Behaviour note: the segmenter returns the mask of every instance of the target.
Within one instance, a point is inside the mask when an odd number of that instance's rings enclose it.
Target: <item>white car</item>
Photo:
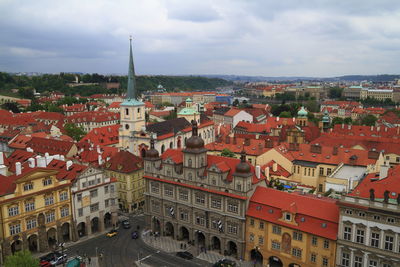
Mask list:
[[[63,255],[57,256],[57,257],[53,259],[50,263],[52,266],[56,266],[66,262],[67,260],[67,255],[65,254]]]

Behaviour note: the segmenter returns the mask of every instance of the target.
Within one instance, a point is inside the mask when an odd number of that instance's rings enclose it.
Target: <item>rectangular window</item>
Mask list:
[[[229,222],[227,226],[228,230],[228,233],[233,234],[235,234],[236,235],[238,230],[237,227],[237,225],[233,224],[229,224]]]
[[[346,226],[345,225],[344,230],[343,236],[344,240],[351,241],[351,236],[352,228],[348,226]]]
[[[180,215],[180,219],[184,221],[188,221],[188,212],[186,211],[181,211]]]
[[[296,257],[301,258],[302,256],[302,250],[297,248],[293,248],[292,251],[292,255]]]
[[[88,185],[91,186],[95,185],[95,180],[89,180]]]
[[[264,229],[264,222],[261,222],[260,220],[259,225],[259,229]]]
[[[160,211],[160,204],[158,202],[152,201],[152,211],[155,212],[159,213]]]
[[[238,213],[238,205],[237,203],[229,202],[228,203],[228,211],[234,213]]]
[[[108,194],[109,190],[109,187],[107,186],[105,186],[104,189],[105,194]]]
[[[32,219],[27,219],[26,222],[26,226],[27,230],[29,230],[35,228],[36,228],[36,219],[34,218]]]
[[[326,267],[327,265],[328,267],[329,260],[328,262],[328,258],[324,257],[322,259],[322,266]]]
[[[109,199],[106,199],[105,202],[105,207],[108,207],[110,202]]]
[[[44,179],[43,182],[43,186],[47,186],[52,184],[52,179],[50,178],[46,178],[48,179]]]
[[[29,212],[34,210],[35,208],[35,202],[26,202],[25,205],[25,212]]]
[[[261,236],[259,236],[258,244],[261,245],[265,244],[264,243],[264,238]]]
[[[371,235],[371,244],[369,244],[373,247],[379,247],[379,244],[380,234],[375,232],[372,232]]]
[[[325,238],[323,246],[326,250],[327,249],[329,248],[329,240],[326,240]]]
[[[24,184],[24,191],[28,191],[33,189],[33,184],[31,183],[27,183],[29,184]]]
[[[276,250],[280,250],[281,245],[280,242],[276,241],[272,241],[272,249]]]
[[[50,223],[54,221],[55,221],[55,214],[54,212],[50,212],[45,215],[46,221],[46,223]]]
[[[10,231],[10,235],[14,235],[20,233],[21,231],[21,225],[19,224],[13,224],[15,225],[10,225],[9,227]]]
[[[54,204],[54,199],[52,195],[48,196],[46,196],[45,199],[45,204],[46,206]]]
[[[331,168],[327,168],[327,176],[328,176],[332,173],[332,169]]]
[[[98,196],[98,192],[96,188],[95,190],[91,190],[90,193],[90,197],[93,198],[97,197]]]
[[[203,205],[205,204],[205,196],[202,194],[196,194],[196,204]]]
[[[114,185],[110,185],[110,192],[113,193],[115,192],[115,186]]]
[[[217,209],[221,209],[221,199],[212,198],[211,201],[211,207]]]
[[[391,251],[393,250],[393,246],[394,238],[395,237],[386,235],[385,238],[384,249],[387,250]]]
[[[188,191],[186,190],[179,190],[179,199],[184,201],[188,201]]]
[[[69,208],[67,207],[62,207],[60,210],[61,217],[65,217],[69,216]]]
[[[95,203],[95,204],[90,205],[90,210],[91,212],[95,212],[99,210],[99,203]]]
[[[370,260],[369,263],[369,267],[377,267],[378,266],[378,262],[375,260]]]
[[[363,265],[363,260],[362,256],[355,256],[354,259],[354,267],[362,267]]]
[[[319,175],[322,176],[324,175],[324,168],[320,167],[319,170]]]
[[[78,215],[79,217],[83,216],[83,208],[79,208],[78,211]]]
[[[154,182],[152,182],[151,185],[151,192],[154,193],[159,193],[159,184]]]
[[[173,188],[169,186],[165,186],[164,188],[164,192],[165,196],[169,197],[173,197]]]
[[[293,232],[293,239],[295,240],[302,241],[302,233],[300,232]]]
[[[201,216],[197,216],[196,219],[196,224],[200,225],[204,225],[205,223],[205,218]]]
[[[255,224],[254,219],[250,219],[250,225],[253,226],[254,226],[254,222]]]
[[[60,193],[60,201],[63,201],[68,200],[68,193],[65,191],[61,192]]]
[[[318,244],[317,245],[318,241],[318,238],[314,236],[312,238],[312,244],[313,246],[317,246]]]
[[[277,226],[274,225],[273,228],[273,233],[276,234],[280,235],[281,233],[281,227]]]
[[[356,242],[362,244],[364,243],[364,237],[365,231],[361,229],[357,229],[356,234]]]
[[[77,194],[77,201],[80,202],[81,202],[82,198],[82,194]]]
[[[15,216],[19,214],[19,207],[17,206],[12,206],[14,207],[9,207],[8,210],[8,214],[10,217]]]
[[[316,263],[317,259],[317,255],[313,253],[311,255],[310,261],[314,263]]]

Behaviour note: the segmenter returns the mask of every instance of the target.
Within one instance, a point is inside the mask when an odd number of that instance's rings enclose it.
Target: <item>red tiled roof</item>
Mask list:
[[[151,102],[147,101],[143,102],[145,103],[145,108],[154,108],[155,107]]]
[[[271,160],[271,161],[262,166],[261,165],[261,170],[266,176],[265,170],[268,166],[269,168],[269,174],[271,175],[284,177],[288,177],[292,174],[290,172],[285,169],[279,164],[274,161],[275,160]],[[275,172],[273,169],[273,165],[276,163],[277,169]]]
[[[319,198],[311,194],[302,195],[298,193],[290,193],[269,188],[258,186],[255,191],[250,200],[249,207],[247,211],[247,216],[264,220],[272,223],[299,230],[304,232],[334,240],[337,238],[339,215],[339,209],[335,200],[323,197]],[[297,225],[287,223],[281,219],[285,211],[296,213],[295,220]],[[324,228],[323,224],[327,225]]]
[[[103,166],[105,169],[118,172],[127,173],[131,173],[131,172],[139,170],[143,168],[143,159],[127,151],[120,151],[113,155],[110,159],[110,160],[106,162]]]
[[[86,105],[84,104],[72,104],[74,105],[66,106],[61,106],[64,111],[67,112],[82,112],[86,110]]]
[[[368,159],[368,151],[356,149],[342,148],[337,148],[337,152],[335,156],[333,153],[334,147],[321,146],[321,153],[312,153],[310,144],[299,144],[299,150],[293,151],[289,151],[289,144],[284,143],[279,146],[274,148],[277,151],[291,161],[297,160],[320,163],[324,164],[333,165],[337,165],[341,163],[358,166],[365,166],[377,163],[376,162],[376,159]],[[350,158],[355,156],[356,159],[354,164]]]
[[[108,109],[115,108],[120,108],[120,104],[123,102],[112,102],[108,107]]]
[[[245,130],[246,132],[251,133],[267,133],[268,129],[266,124],[261,124],[251,123],[243,121],[241,121],[234,127],[237,128],[241,128]]]
[[[397,128],[379,127],[368,126],[352,125],[336,124],[333,129],[332,132],[337,134],[349,136],[349,135],[354,136],[360,136],[381,137],[398,138],[400,135],[400,128],[396,127]]]
[[[238,113],[242,111],[242,110],[234,108],[231,109],[224,114],[224,116],[232,117],[238,114]]]
[[[169,110],[165,111],[151,111],[149,114],[153,116],[160,117],[162,117],[170,115],[171,111]]]
[[[370,194],[369,190],[374,189],[375,198],[380,199],[384,199],[384,193],[387,189],[390,192],[388,197],[395,200],[400,192],[400,184],[399,180],[400,174],[400,165],[395,166],[395,167],[388,170],[388,173],[386,178],[379,179],[379,173],[375,174],[375,173],[368,174],[356,187],[349,195],[364,198],[369,198]]]
[[[88,112],[84,112],[76,113],[66,118],[67,123],[77,123],[102,122],[113,121],[121,119],[120,118],[120,113],[110,112],[86,111]]]
[[[89,142],[94,144],[95,145],[101,145],[106,146],[116,144],[119,142],[119,129],[120,125],[118,124],[116,125],[115,125],[100,127],[94,129],[88,133],[82,138],[80,142]]]
[[[60,154],[60,155],[64,155],[68,154],[74,144],[74,143],[69,141],[59,140],[44,138],[36,137],[32,137],[32,138],[27,144],[27,146],[31,148],[36,152],[43,154],[47,152],[51,155]]]
[[[264,140],[254,139],[249,139],[250,143],[249,145],[243,145],[246,139],[242,138],[237,138],[226,137],[222,138],[221,142],[216,142],[210,143],[205,146],[207,150],[214,151],[221,151],[224,149],[228,149],[232,152],[238,154],[240,154],[244,148],[247,155],[258,156],[264,153],[269,150],[271,149],[269,148],[265,148],[265,142]],[[226,143],[226,139],[229,138],[229,143]],[[235,139],[236,139],[236,144],[233,144]]]

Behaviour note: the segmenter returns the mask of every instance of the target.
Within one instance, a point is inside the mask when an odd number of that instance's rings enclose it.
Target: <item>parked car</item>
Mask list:
[[[128,229],[131,228],[130,222],[126,220],[122,222],[122,225],[124,229]]]
[[[113,237],[117,235],[118,234],[117,230],[113,230],[109,231],[106,235],[108,237]]]
[[[57,256],[54,260],[50,262],[52,266],[56,266],[66,262],[67,260],[67,255],[63,254],[65,255],[62,255],[58,257]]]
[[[133,231],[131,234],[132,239],[136,239],[140,236],[139,235],[137,231]]]
[[[40,266],[43,267],[51,266],[51,262],[57,258],[61,257],[62,256],[67,257],[67,255],[56,251],[57,252],[52,252],[45,255],[39,258],[40,260]]]
[[[176,255],[177,256],[178,256],[182,258],[190,260],[194,258],[194,257],[190,252],[186,251],[179,251],[181,252],[177,252]]]
[[[213,266],[214,267],[235,267],[237,266],[235,261],[227,259],[223,258],[225,259],[222,259],[216,262]]]

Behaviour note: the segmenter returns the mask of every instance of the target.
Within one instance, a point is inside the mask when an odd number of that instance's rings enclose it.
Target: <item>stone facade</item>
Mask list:
[[[339,202],[340,210],[340,214],[336,260],[337,266],[353,266],[357,267],[376,266],[391,267],[400,266],[400,208],[399,203],[385,203],[381,201],[375,201],[349,196],[344,196]]]

